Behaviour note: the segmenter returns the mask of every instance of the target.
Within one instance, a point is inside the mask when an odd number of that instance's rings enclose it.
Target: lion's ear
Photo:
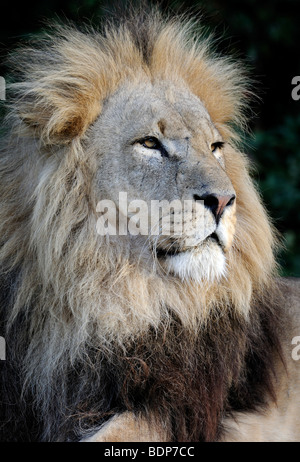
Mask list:
[[[18,70],[18,82],[12,85],[14,92],[14,102],[13,106],[19,118],[31,130],[46,144],[58,144],[67,143],[75,137],[81,137],[85,132],[88,126],[94,121],[101,111],[101,104],[107,92],[108,86],[107,72],[108,62],[104,63],[103,55],[97,38],[69,28],[57,28],[53,35],[49,36],[36,47],[19,49],[12,57],[13,66]]]

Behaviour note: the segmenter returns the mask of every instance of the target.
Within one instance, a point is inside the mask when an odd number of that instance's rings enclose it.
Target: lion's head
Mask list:
[[[164,273],[168,276],[174,275],[182,280],[211,281],[222,278],[226,272],[226,254],[231,247],[235,228],[235,191],[225,166],[227,150],[230,157],[230,152],[221,133],[213,122],[208,111],[200,99],[193,94],[184,82],[175,83],[166,80],[142,78],[137,88],[135,83],[127,82],[113,95],[103,107],[101,115],[89,130],[89,147],[98,157],[98,167],[95,182],[96,195],[100,198],[107,198],[117,204],[120,216],[117,225],[127,214],[129,238],[122,240],[126,246],[126,256],[132,264],[141,266],[139,271],[154,270],[154,274]],[[136,217],[147,225],[143,231],[144,239],[132,238],[140,229],[135,230],[131,221]],[[113,226],[107,233],[119,235],[120,227]],[[155,212],[155,203],[161,203],[161,216]],[[125,192],[126,204],[122,204],[121,192]],[[133,213],[140,203],[136,200],[142,201],[137,216]],[[109,245],[113,245],[114,240],[111,236]]]
[[[248,319],[253,297],[258,297],[269,284],[275,266],[273,252],[275,242],[273,230],[249,175],[248,159],[237,149],[238,136],[234,127],[244,125],[243,111],[249,94],[243,72],[235,62],[214,55],[207,40],[194,41],[190,22],[164,21],[155,14],[138,29],[131,23],[115,27],[111,24],[102,32],[83,32],[67,27],[59,28],[35,48],[23,48],[11,59],[21,72],[21,80],[14,84],[14,99],[8,120],[11,127],[2,150],[0,187],[2,199],[0,213],[1,265],[5,273],[14,274],[14,294],[11,299],[8,320],[9,326],[25,315],[29,340],[24,359],[26,382],[42,388],[38,397],[43,403],[48,402],[53,375],[64,370],[66,361],[74,363],[92,346],[109,350],[116,344],[122,347],[153,329],[166,328],[174,315],[189,332],[194,332],[213,315],[234,309],[235,315]],[[117,205],[117,229],[124,212],[119,200],[121,191],[127,198],[127,224],[134,214],[140,218],[150,219],[151,200],[192,204],[188,210],[168,210],[170,232],[166,233],[162,224],[164,213],[148,228],[148,233],[120,232],[103,235],[97,229],[101,215],[98,202],[111,201]],[[137,214],[136,200],[142,201],[149,207],[141,216]],[[175,222],[186,225],[182,233],[174,233]]]

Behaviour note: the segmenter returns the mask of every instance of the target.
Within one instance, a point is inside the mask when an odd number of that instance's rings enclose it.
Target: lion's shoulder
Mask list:
[[[294,311],[296,316],[297,314],[300,320],[300,278],[292,277],[285,278],[278,278],[278,286],[286,302],[286,309],[292,313]]]
[[[278,286],[281,296],[280,302],[282,305],[282,310],[285,322],[285,326],[283,330],[283,342],[291,346],[291,340],[296,336],[300,336],[300,278],[288,277],[290,278],[282,278],[278,279]]]

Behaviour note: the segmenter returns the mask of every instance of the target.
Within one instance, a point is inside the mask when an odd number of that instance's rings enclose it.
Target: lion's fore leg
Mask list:
[[[119,414],[114,416],[93,435],[82,439],[81,442],[164,442],[168,441],[166,429],[163,428],[154,423],[149,423],[145,418],[136,416],[131,412],[124,412],[123,414]]]

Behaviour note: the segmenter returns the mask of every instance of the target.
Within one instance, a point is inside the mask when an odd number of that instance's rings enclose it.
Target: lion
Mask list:
[[[6,340],[6,360],[1,362],[1,437],[2,441],[163,442],[256,441],[300,441],[300,364],[295,357],[295,338],[300,335],[299,286],[296,280],[279,278],[276,256],[280,241],[251,177],[251,163],[241,148],[239,133],[246,131],[247,111],[252,92],[244,67],[233,59],[215,54],[210,39],[195,34],[192,21],[184,18],[165,18],[155,11],[140,20],[137,16],[117,23],[109,22],[100,30],[64,25],[54,26],[42,39],[19,48],[10,59],[15,82],[11,86],[1,150],[0,197],[1,334]],[[118,214],[116,232],[124,210],[118,199],[122,191],[131,205],[138,200],[149,206],[152,201],[192,203],[191,209],[163,211],[154,224],[158,233],[99,232],[100,201],[115,203]],[[186,224],[181,233],[174,233],[175,221]],[[167,215],[170,225],[168,234],[161,222]],[[127,225],[134,215],[134,206],[124,220]]]

